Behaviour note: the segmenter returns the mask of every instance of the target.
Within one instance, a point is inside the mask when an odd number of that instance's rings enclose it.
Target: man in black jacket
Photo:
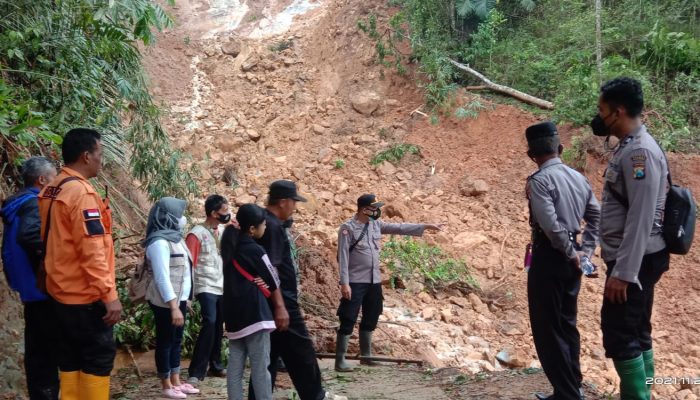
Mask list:
[[[54,353],[55,324],[53,320],[54,313],[50,299],[36,287],[36,273],[43,251],[42,239],[40,234],[41,224],[37,196],[41,188],[49,184],[57,175],[56,168],[52,161],[44,157],[32,157],[25,161],[22,167],[22,175],[25,187],[17,193],[4,201],[0,212],[5,226],[2,247],[2,257],[5,275],[11,288],[18,292],[24,305],[25,327],[25,370],[30,400],[39,400],[58,399],[58,368]]]
[[[321,375],[312,341],[305,323],[298,300],[297,273],[291,250],[291,241],[287,230],[291,227],[292,222],[291,218],[296,209],[297,202],[303,202],[307,200],[298,194],[296,184],[286,180],[277,180],[270,185],[268,203],[266,211],[266,222],[267,226],[264,236],[257,242],[264,247],[272,264],[277,270],[279,276],[283,299],[289,315],[289,329],[283,332],[277,331],[271,333],[270,370],[273,387],[275,382],[278,357],[283,360],[296,390],[301,400],[348,400],[343,396],[334,395],[323,389]],[[254,399],[254,394],[250,391],[249,399]]]

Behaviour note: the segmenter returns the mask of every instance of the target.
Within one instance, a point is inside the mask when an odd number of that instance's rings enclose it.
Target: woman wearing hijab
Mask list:
[[[191,294],[192,283],[191,274],[192,263],[190,254],[183,239],[183,233],[186,223],[184,215],[186,201],[166,196],[155,203],[150,211],[147,226],[146,238],[143,244],[146,250],[146,260],[153,273],[153,278],[146,291],[146,298],[154,314],[156,333],[156,344],[155,359],[158,376],[161,380],[163,396],[170,399],[186,399],[188,394],[196,394],[200,391],[189,384],[180,382],[180,354],[188,300]]]

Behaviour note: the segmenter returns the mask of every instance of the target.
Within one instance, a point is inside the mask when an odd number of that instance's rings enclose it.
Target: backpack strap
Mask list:
[[[42,243],[42,255],[46,254],[48,236],[51,224],[51,214],[53,203],[57,196],[60,191],[59,189],[66,183],[72,181],[79,180],[79,177],[70,176],[65,178],[56,186],[56,190],[52,194],[50,204],[48,209],[46,227],[43,238]]]
[[[369,225],[369,221],[368,223],[366,223],[360,235],[356,241],[355,241],[350,245],[348,253],[351,253],[359,243],[364,237],[367,233]]]
[[[47,277],[44,260],[46,255],[48,236],[51,224],[51,214],[53,203],[61,189],[60,189],[65,183],[79,179],[78,177],[70,176],[63,179],[57,186],[52,188],[52,192],[47,196],[51,198],[48,210],[46,226],[42,241],[42,250],[38,269],[36,272],[36,287],[43,293],[47,294],[46,281]]]
[[[264,285],[260,285],[255,282],[253,276],[244,269],[241,266],[236,260],[233,260],[233,264],[236,269],[244,278],[258,287],[266,298],[270,298],[271,294],[270,290]]]

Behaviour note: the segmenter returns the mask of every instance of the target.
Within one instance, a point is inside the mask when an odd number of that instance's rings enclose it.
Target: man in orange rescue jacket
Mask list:
[[[73,129],[66,134],[62,146],[62,154],[65,165],[56,179],[39,193],[39,203],[45,251],[46,288],[49,295],[53,298],[58,321],[58,361],[60,373],[61,400],[109,400],[110,373],[113,367],[116,349],[112,327],[121,317],[122,306],[118,298],[115,282],[114,251],[111,228],[112,223],[108,200],[103,200],[87,179],[97,177],[102,165],[101,135],[93,129]]]

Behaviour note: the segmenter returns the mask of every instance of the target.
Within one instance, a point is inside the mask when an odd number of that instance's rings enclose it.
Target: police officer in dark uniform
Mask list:
[[[669,255],[662,234],[662,224],[666,197],[668,168],[664,153],[642,123],[640,118],[643,107],[643,94],[640,82],[624,77],[608,81],[602,86],[598,106],[599,113],[591,123],[593,133],[599,136],[616,136],[619,141],[606,170],[602,201],[601,242],[602,256],[608,267],[605,293],[601,315],[602,322],[603,342],[607,357],[612,358],[620,379],[620,396],[626,400],[647,400],[652,396],[645,380],[654,376],[654,367],[651,332],[651,318],[655,285],[669,266]]]
[[[581,279],[580,258],[584,256],[590,257],[596,246],[600,208],[589,183],[583,175],[563,164],[559,156],[563,148],[555,125],[549,121],[527,127],[528,155],[540,168],[527,179],[526,191],[529,202],[532,231],[532,263],[528,275],[528,298],[531,328],[536,349],[543,369],[554,389],[554,394],[550,396],[536,394],[537,399],[573,400],[584,397],[581,388],[582,378],[579,361],[580,347],[580,336],[576,326],[577,302]],[[581,220],[586,222],[580,246],[575,239],[581,231]]]

